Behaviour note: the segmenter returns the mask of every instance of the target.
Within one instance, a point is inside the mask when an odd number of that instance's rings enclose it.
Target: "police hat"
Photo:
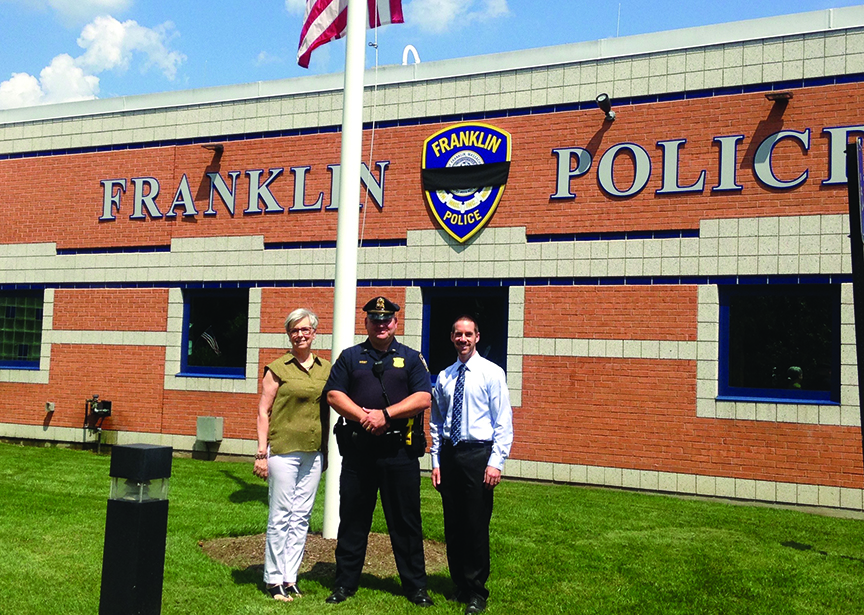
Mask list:
[[[396,312],[400,310],[400,306],[394,303],[382,296],[378,296],[367,302],[362,308],[372,320],[387,320],[394,316]]]

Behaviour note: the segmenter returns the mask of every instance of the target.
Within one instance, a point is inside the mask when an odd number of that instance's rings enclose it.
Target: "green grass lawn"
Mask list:
[[[719,614],[856,614],[864,612],[864,522],[792,511],[591,488],[505,481],[497,489],[493,522],[489,614],[547,613],[668,615]],[[37,615],[52,613],[92,615],[98,610],[110,457],[90,452],[0,444],[0,613]],[[202,539],[263,533],[266,523],[266,484],[252,476],[250,463],[210,462],[181,458],[173,460],[162,614],[357,613],[418,613],[399,593],[398,580],[366,577],[356,597],[338,606],[322,603],[330,591],[329,580],[302,579],[306,596],[290,604],[277,603],[263,594],[258,572],[231,568],[208,558],[197,545]],[[425,476],[423,482],[424,531],[429,539],[443,540],[440,499]],[[430,575],[430,592],[437,605],[423,613],[462,613],[462,606],[444,601],[451,588],[445,571]],[[312,531],[321,531],[323,497],[319,497],[312,521]],[[373,531],[385,531],[379,507]]]

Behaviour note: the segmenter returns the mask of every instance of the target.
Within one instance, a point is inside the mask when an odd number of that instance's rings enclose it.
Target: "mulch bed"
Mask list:
[[[199,543],[200,547],[213,559],[233,568],[242,569],[259,569],[263,574],[263,564],[265,544],[265,534],[250,536],[221,538]],[[322,578],[331,577],[335,574],[335,551],[336,541],[325,539],[318,533],[309,533],[306,544],[304,559],[300,569],[300,573]],[[381,578],[386,578],[397,574],[395,563],[388,535],[384,534],[370,533],[363,572]],[[446,569],[446,559],[445,544],[434,541],[426,540],[424,546],[427,574]]]

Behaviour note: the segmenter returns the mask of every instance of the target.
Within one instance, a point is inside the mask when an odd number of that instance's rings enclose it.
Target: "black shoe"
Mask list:
[[[337,587],[325,601],[327,603],[332,604],[336,604],[341,603],[351,597],[355,594],[356,590],[344,587]]]
[[[479,596],[473,596],[467,601],[465,611],[464,610],[465,615],[469,615],[485,611],[486,605],[486,600]]]
[[[287,595],[297,597],[301,597],[303,594],[299,587],[298,583],[291,584],[283,584],[283,588]]]
[[[447,601],[450,602],[467,603],[467,598],[465,593],[461,590],[456,590],[452,595],[447,598]]]
[[[415,591],[407,596],[408,600],[412,603],[418,606],[423,607],[429,607],[434,605],[434,603],[428,594],[426,589],[422,588]]]
[[[292,597],[286,593],[284,586],[280,584],[266,584],[266,590],[272,598],[278,601],[287,602],[293,601]]]

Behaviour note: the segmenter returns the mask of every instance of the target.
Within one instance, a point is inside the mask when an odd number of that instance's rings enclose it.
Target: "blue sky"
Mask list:
[[[296,53],[306,0],[0,0],[0,22],[3,26],[0,42],[0,109],[98,97],[103,98],[235,84],[341,71],[344,61],[343,40],[315,50],[309,70],[296,66]],[[838,0],[675,0],[602,2],[575,0],[402,0],[407,22],[378,29],[378,61],[381,65],[401,63],[404,46],[414,44],[422,62],[614,37],[860,4]],[[375,63],[375,50],[367,49],[367,66]]]

